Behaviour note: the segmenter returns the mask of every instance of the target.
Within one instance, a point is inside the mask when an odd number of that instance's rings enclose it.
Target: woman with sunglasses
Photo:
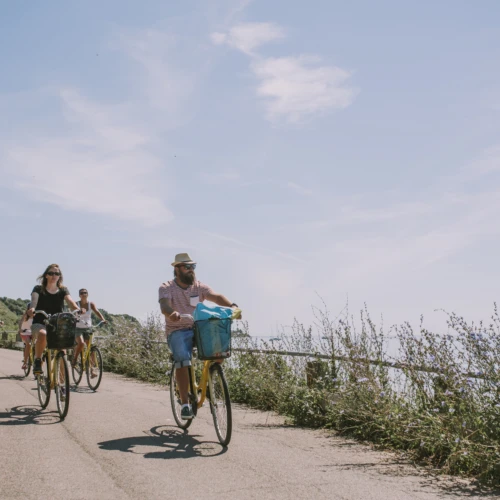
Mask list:
[[[68,289],[63,284],[63,275],[58,264],[51,264],[46,269],[43,274],[38,277],[39,285],[34,286],[31,296],[31,308],[27,311],[30,317],[34,316],[31,329],[34,340],[36,340],[35,349],[35,358],[33,370],[34,375],[42,374],[42,368],[41,357],[46,346],[46,326],[44,323],[44,317],[41,313],[34,315],[34,310],[42,310],[49,314],[54,314],[63,312],[65,301],[73,311],[80,309],[71,297]]]

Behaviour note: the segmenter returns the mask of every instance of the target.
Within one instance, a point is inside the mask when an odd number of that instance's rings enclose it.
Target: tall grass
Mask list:
[[[250,349],[315,352],[329,357],[322,360],[312,354],[307,358],[282,355],[271,352],[254,353],[234,351],[231,359],[225,364],[232,400],[265,410],[274,410],[286,416],[296,425],[331,428],[341,433],[388,448],[405,451],[416,460],[426,463],[444,472],[472,477],[490,485],[500,486],[500,320],[496,305],[490,323],[473,324],[454,313],[446,314],[447,334],[439,335],[425,329],[423,320],[416,331],[407,323],[393,327],[387,332],[372,321],[365,308],[356,320],[346,312],[340,320],[333,321],[325,308],[317,313],[318,324],[314,330],[295,322],[291,330],[281,336],[281,340],[257,345],[255,341],[243,335],[234,340],[233,346]],[[141,327],[123,322],[104,343],[106,369],[153,382],[166,382],[165,374],[171,367],[166,346],[155,341],[164,341],[162,320],[152,315]],[[391,358],[388,354],[389,342],[398,344]],[[396,370],[383,364],[400,363],[403,369]]]

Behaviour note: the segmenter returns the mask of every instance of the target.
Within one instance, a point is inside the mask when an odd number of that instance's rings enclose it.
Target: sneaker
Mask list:
[[[90,372],[91,378],[96,378],[98,375],[95,368],[91,368]]]
[[[191,407],[190,406],[186,406],[182,408],[181,413],[181,419],[184,420],[189,420],[194,418],[194,415]]]
[[[59,391],[60,397],[61,402],[64,402],[66,399],[66,392],[65,387],[59,387]]]
[[[40,358],[36,358],[34,361],[33,370],[33,374],[36,375],[41,375],[43,374],[42,367],[42,361]]]

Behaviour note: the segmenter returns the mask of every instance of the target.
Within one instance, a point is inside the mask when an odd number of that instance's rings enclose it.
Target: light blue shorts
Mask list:
[[[194,333],[192,329],[184,329],[180,330],[177,330],[171,333],[167,337],[167,343],[172,352],[176,368],[180,368],[186,366],[190,366],[193,347],[193,343]]]

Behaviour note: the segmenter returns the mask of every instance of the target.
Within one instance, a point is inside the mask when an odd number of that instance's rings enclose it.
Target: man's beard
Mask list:
[[[192,274],[190,273],[182,274],[184,273],[179,273],[178,277],[182,283],[187,285],[191,285],[194,283],[195,279],[195,275],[193,272]]]

